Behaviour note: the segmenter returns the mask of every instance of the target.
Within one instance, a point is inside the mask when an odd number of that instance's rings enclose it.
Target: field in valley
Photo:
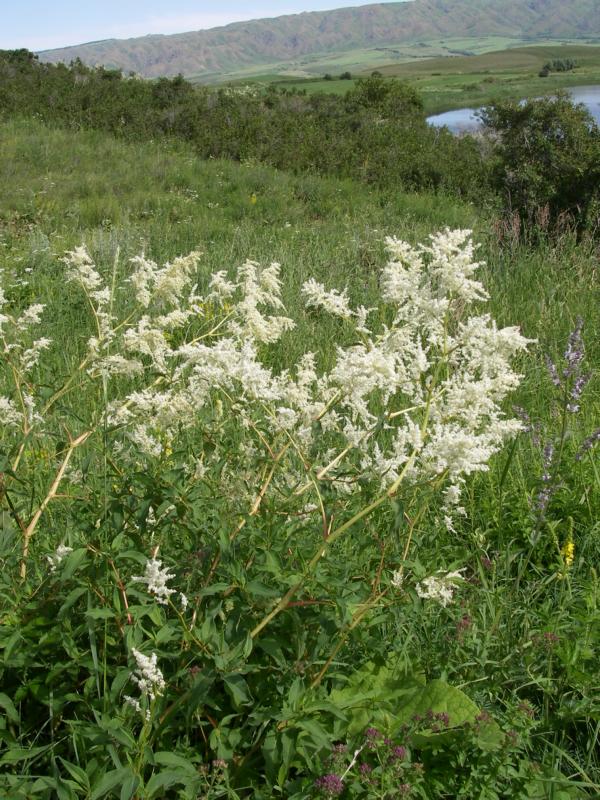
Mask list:
[[[377,70],[387,77],[394,77],[405,81],[422,93],[426,112],[434,114],[460,107],[478,107],[497,100],[508,99],[513,100],[540,96],[547,92],[574,86],[599,84],[600,80],[600,46],[574,43],[538,43],[523,47],[492,41],[489,45],[507,49],[494,49],[490,52],[473,51],[472,55],[448,55],[407,60],[399,63],[367,61],[366,65],[332,64],[331,69],[322,70],[331,74],[334,80],[323,80],[323,74],[309,78],[268,74],[250,79],[257,82],[289,88],[304,89],[308,92],[330,92],[344,94],[359,79]],[[555,59],[573,59],[578,66],[570,72],[553,72],[543,79],[538,75],[544,64]],[[470,51],[469,42],[455,42],[455,53]],[[339,74],[350,69],[353,80],[339,80]]]

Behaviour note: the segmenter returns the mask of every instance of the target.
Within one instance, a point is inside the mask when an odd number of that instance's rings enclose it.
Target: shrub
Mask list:
[[[598,197],[600,182],[600,130],[584,106],[573,104],[566,93],[559,93],[555,96],[521,103],[501,102],[487,107],[482,114],[484,125],[495,141],[495,163],[492,180],[504,200],[507,213],[517,212],[530,226],[535,227],[537,218],[547,219],[551,228],[567,215],[580,230],[592,224],[589,213],[594,201]]]
[[[280,266],[244,262],[233,281],[223,272],[214,273],[203,297],[196,292],[198,252],[160,266],[143,256],[132,259],[126,281],[119,281],[119,262],[100,270],[83,246],[65,256],[65,280],[81,294],[89,311],[89,333],[81,351],[38,335],[46,309],[39,303],[19,309],[8,288],[0,296],[5,365],[0,406],[2,420],[4,529],[21,546],[3,561],[3,596],[10,605],[2,624],[2,764],[20,766],[0,779],[7,796],[78,796],[164,797],[177,785],[180,797],[261,796],[288,793],[293,776],[309,771],[337,733],[352,737],[365,714],[360,692],[384,692],[377,722],[399,730],[406,717],[427,708],[432,717],[416,729],[414,740],[434,726],[467,731],[466,749],[481,710],[461,690],[398,667],[392,653],[389,665],[375,667],[359,649],[346,687],[327,688],[332,664],[372,614],[394,625],[396,610],[416,603],[445,609],[465,584],[464,568],[410,559],[422,514],[434,499],[451,530],[468,476],[487,470],[490,457],[522,427],[504,414],[500,403],[520,382],[511,362],[528,344],[515,327],[501,328],[478,305],[486,299],[468,230],[438,233],[418,249],[394,238],[386,240],[390,258],[381,275],[381,308],[353,308],[347,294],[307,279],[301,290],[308,314],[325,315],[352,334],[352,344],[323,353],[331,368],[319,368],[317,354],[307,353],[278,374],[269,365],[269,351],[294,329],[280,298]],[[60,349],[60,364],[74,363],[70,376],[45,360],[51,347]],[[376,532],[389,531],[383,551]]]

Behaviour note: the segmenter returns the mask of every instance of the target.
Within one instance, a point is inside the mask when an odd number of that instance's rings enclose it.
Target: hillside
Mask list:
[[[443,0],[413,0],[409,2],[382,3],[322,12],[311,12],[231,24],[224,27],[166,36],[155,35],[123,40],[114,39],[40,52],[40,59],[49,62],[67,62],[79,58],[85,63],[132,71],[147,78],[180,74],[214,79],[237,70],[292,62],[311,55],[339,53],[350,50],[375,50],[380,47],[411,42],[422,44],[446,38],[510,37],[524,40],[551,39],[593,39],[600,36],[600,0]]]

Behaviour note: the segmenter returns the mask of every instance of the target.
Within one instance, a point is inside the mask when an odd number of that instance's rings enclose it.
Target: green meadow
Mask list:
[[[235,81],[277,85],[283,88],[303,89],[309,92],[327,92],[344,95],[360,78],[376,70],[387,77],[395,77],[407,82],[422,94],[426,113],[433,114],[461,107],[477,107],[499,100],[514,100],[539,96],[551,91],[574,86],[597,84],[600,80],[600,48],[592,44],[557,42],[538,43],[526,46],[516,42],[490,40],[489,44],[490,52],[484,49],[474,50],[471,41],[452,42],[452,51],[440,54],[423,50],[423,56],[404,59],[395,63],[371,58],[365,53],[365,62],[355,61],[354,65],[346,61],[323,66],[321,75],[300,78],[291,71],[288,75],[273,73],[245,79],[241,76]],[[578,66],[571,71],[560,73],[553,72],[546,78],[540,78],[538,74],[546,62],[561,58],[574,60]],[[354,80],[339,80],[339,74],[350,70]],[[322,80],[325,72],[330,73],[335,80]]]

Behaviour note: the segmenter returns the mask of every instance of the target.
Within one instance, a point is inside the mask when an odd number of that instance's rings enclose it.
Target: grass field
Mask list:
[[[0,257],[6,302],[2,313],[19,315],[32,303],[44,303],[43,333],[53,340],[20,389],[53,412],[22,439],[9,424],[3,432],[2,532],[0,534],[0,789],[7,798],[331,798],[326,789],[343,773],[345,798],[490,796],[540,800],[594,799],[600,791],[598,700],[600,477],[592,449],[576,457],[600,420],[600,319],[598,312],[598,244],[566,232],[533,244],[502,236],[494,212],[443,195],[383,193],[350,181],[294,176],[259,165],[199,159],[185,146],[151,143],[126,144],[99,132],[68,132],[17,119],[0,123]],[[516,359],[522,385],[503,404],[509,416],[516,402],[532,417],[532,430],[490,459],[489,469],[464,478],[462,515],[455,519],[455,531],[447,531],[441,518],[437,479],[418,484],[390,501],[380,487],[362,478],[349,483],[361,459],[346,464],[329,483],[320,448],[331,432],[314,420],[314,450],[269,426],[269,397],[260,397],[255,418],[245,392],[224,384],[199,413],[196,428],[174,431],[168,446],[153,460],[127,460],[110,438],[120,434],[103,417],[110,400],[131,388],[125,379],[87,374],[87,340],[103,315],[88,314],[97,302],[108,314],[134,314],[133,257],[141,252],[161,265],[193,250],[201,251],[192,279],[205,298],[184,325],[165,334],[170,348],[203,336],[219,342],[219,314],[232,315],[231,298],[220,309],[208,298],[210,273],[225,270],[230,278],[245,260],[280,263],[284,311],[298,322],[274,345],[257,345],[260,361],[277,372],[314,349],[319,367],[331,368],[338,347],[353,347],[364,337],[349,321],[306,309],[298,299],[300,286],[312,276],[329,288],[347,289],[351,306],[378,306],[371,322],[394,327],[393,317],[380,303],[386,235],[417,243],[447,226],[472,229],[485,263],[478,274],[491,296],[486,308],[500,326],[518,325],[533,343]],[[66,251],[85,243],[108,287],[106,296],[64,281]],[[172,573],[166,580],[187,598],[158,605],[139,577],[157,557]],[[432,575],[463,569],[453,602],[441,606],[414,589]],[[46,505],[42,502],[74,441],[70,438],[93,426],[94,434],[75,450],[65,479]],[[137,665],[139,681],[149,666],[137,656],[154,653],[166,683],[130,681]],[[23,525],[42,507],[21,579]],[[578,411],[567,411],[574,389],[574,365],[589,377]],[[170,391],[162,374],[148,366],[146,390]],[[570,336],[581,318],[585,360],[572,356],[579,340]],[[561,389],[554,386],[545,361],[548,355],[560,368]],[[396,410],[376,425],[383,445]],[[15,374],[6,369],[2,393],[13,391]],[[541,490],[551,489],[548,507],[539,512]],[[299,483],[307,482],[307,496],[295,501]],[[356,750],[366,768],[348,765]],[[22,350],[5,347],[6,364]],[[139,312],[154,320],[152,305]]]
[[[476,51],[469,40],[452,42],[452,52],[472,52],[472,55],[445,55],[441,57],[407,58],[396,63],[385,62],[385,53],[381,61],[370,60],[367,52],[364,62],[341,62],[323,70],[319,76],[302,77],[300,68],[295,74],[293,69],[285,76],[274,71],[257,76],[237,79],[241,83],[254,82],[264,85],[272,84],[287,88],[303,89],[309,92],[328,92],[344,95],[357,79],[377,70],[387,77],[396,77],[408,82],[422,93],[426,112],[432,114],[462,107],[477,107],[499,99],[517,99],[538,96],[546,92],[578,85],[593,85],[600,82],[600,47],[590,44],[566,43],[538,43],[526,47],[516,46],[516,42],[489,40],[489,48],[504,47],[504,49],[484,51],[485,44],[480,44],[482,49]],[[545,79],[537,75],[546,62],[559,58],[571,58],[577,62],[577,69],[563,73],[552,73]],[[328,72],[336,78],[345,70],[350,70],[355,79],[323,81],[323,73]]]

